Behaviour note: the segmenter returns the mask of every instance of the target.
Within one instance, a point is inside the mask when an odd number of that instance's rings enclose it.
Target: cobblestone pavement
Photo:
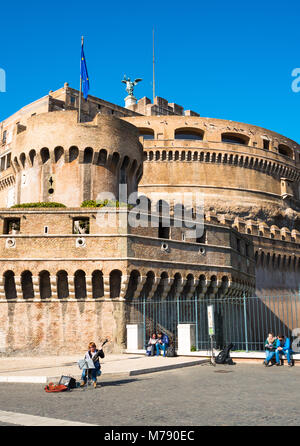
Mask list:
[[[127,378],[113,377],[101,378],[102,386],[94,390],[91,385],[87,390],[75,389],[71,392],[48,395],[40,384],[0,384],[0,409],[10,411],[108,426],[121,425],[156,425],[160,426],[183,425],[300,425],[300,367],[275,367],[266,368],[258,364],[238,364],[234,366],[219,366],[201,365],[188,368]]]

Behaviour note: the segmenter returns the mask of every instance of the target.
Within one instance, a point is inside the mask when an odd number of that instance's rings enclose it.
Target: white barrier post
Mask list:
[[[183,355],[190,354],[192,346],[195,346],[196,338],[196,325],[194,324],[178,324],[178,348],[177,352],[179,355]]]
[[[146,348],[143,344],[144,341],[143,330],[144,327],[143,324],[128,324],[126,325],[127,331],[127,350],[130,351],[134,351],[138,350]]]

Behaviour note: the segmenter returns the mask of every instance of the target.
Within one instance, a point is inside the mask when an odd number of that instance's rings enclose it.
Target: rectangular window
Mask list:
[[[6,161],[6,168],[8,169],[11,165],[11,154],[9,154],[11,153],[7,154]]]
[[[76,217],[78,218],[73,218],[73,234],[89,234],[90,232],[90,222],[88,217]]]
[[[126,169],[123,167],[121,167],[120,174],[120,184],[127,184],[127,180]]]
[[[5,169],[5,156],[3,156],[0,161],[0,171],[4,171]]]
[[[44,234],[48,234],[48,226],[44,226]]]
[[[15,218],[13,219],[9,218],[5,218],[4,221],[4,228],[3,233],[6,234],[12,235],[19,234],[20,232],[20,218]]]
[[[201,237],[197,237],[196,239],[196,243],[206,243],[206,230],[204,229],[203,235]]]
[[[237,251],[240,252],[241,245],[240,238],[239,240],[237,237],[236,242]]]
[[[3,133],[2,139],[2,143],[5,144],[6,142],[7,134],[7,130],[4,130]]]
[[[245,254],[248,258],[249,254],[249,245],[247,244],[245,244]]]
[[[269,143],[269,141],[264,139],[263,142],[263,147],[265,150],[269,150],[270,141]]]
[[[171,228],[167,227],[162,226],[162,225],[161,221],[159,224],[158,233],[158,238],[169,239],[170,229]]]

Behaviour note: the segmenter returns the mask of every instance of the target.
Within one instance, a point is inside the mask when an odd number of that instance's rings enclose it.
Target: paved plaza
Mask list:
[[[299,425],[300,409],[300,367],[275,367],[265,368],[260,364],[238,364],[234,366],[213,366],[206,364],[191,367],[130,377],[102,375],[101,385],[96,390],[91,386],[87,389],[75,389],[68,393],[47,394],[41,384],[22,384],[0,383],[0,425],[8,424],[14,419],[15,424],[23,424],[21,414],[57,419],[57,424],[63,424],[64,419],[67,425],[73,422],[107,426],[138,426],[142,425],[151,426],[189,426],[198,425],[223,426],[256,425],[272,426]],[[2,411],[18,413],[10,419],[1,416]]]

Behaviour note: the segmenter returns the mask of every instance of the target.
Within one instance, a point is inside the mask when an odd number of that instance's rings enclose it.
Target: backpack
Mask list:
[[[166,356],[169,357],[175,357],[176,355],[175,349],[173,345],[171,345],[167,348],[166,352]]]
[[[230,357],[230,351],[233,347],[233,344],[231,343],[223,349],[217,356],[215,359],[216,364],[228,364],[232,365],[233,363],[232,359]]]

